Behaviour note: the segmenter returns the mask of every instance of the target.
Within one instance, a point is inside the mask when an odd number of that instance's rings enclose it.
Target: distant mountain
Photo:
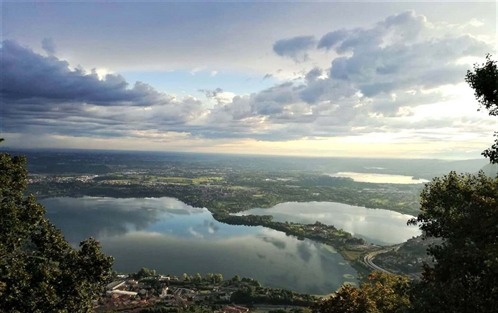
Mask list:
[[[481,168],[481,169],[487,176],[492,177],[498,177],[498,164],[487,164],[487,165]]]

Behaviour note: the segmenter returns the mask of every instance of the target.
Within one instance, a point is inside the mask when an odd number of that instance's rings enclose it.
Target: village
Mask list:
[[[114,280],[106,286],[105,292],[100,299],[92,301],[94,312],[183,312],[183,310],[196,312],[242,313],[254,309],[260,304],[262,309],[257,312],[272,312],[272,310],[282,310],[289,309],[293,312],[305,312],[305,308],[316,298],[286,290],[263,287],[255,280],[248,278],[241,278],[237,275],[228,280],[223,280],[222,274],[213,274],[209,273],[204,277],[197,273],[193,277],[185,274],[181,277],[166,275],[156,275],[155,271],[143,268],[137,273],[128,275],[116,274]]]

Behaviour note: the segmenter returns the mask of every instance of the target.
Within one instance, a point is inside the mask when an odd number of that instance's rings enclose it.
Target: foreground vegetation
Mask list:
[[[78,250],[74,249],[64,238],[63,233],[44,217],[45,211],[33,196],[24,197],[23,193],[26,187],[26,159],[22,157],[12,157],[7,154],[0,154],[0,199],[1,203],[0,226],[0,312],[90,312],[92,308],[91,300],[101,295],[106,282],[110,278],[113,261],[112,257],[108,257],[101,253],[99,243],[91,238],[82,242]]]

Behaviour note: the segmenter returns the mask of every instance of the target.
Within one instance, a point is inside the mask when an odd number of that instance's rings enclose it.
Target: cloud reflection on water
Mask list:
[[[219,272],[228,278],[238,275],[245,277],[252,277],[269,286],[292,289],[297,291],[323,294],[332,292],[342,284],[344,274],[355,275],[355,271],[348,265],[339,267],[338,263],[344,261],[339,255],[320,248],[321,245],[307,240],[301,241],[282,232],[260,227],[233,226],[216,222],[207,210],[190,207],[179,201],[170,198],[146,199],[85,198],[64,198],[46,199],[42,201],[47,209],[49,218],[56,226],[60,227],[68,240],[74,244],[90,236],[96,237],[101,241],[104,253],[115,256],[115,270],[128,273],[136,271],[142,267],[153,268],[162,273],[180,275],[185,272],[192,274],[198,272],[204,275],[209,272]]]
[[[309,202],[303,203],[293,202],[279,203],[270,209],[262,209],[258,208],[238,213],[242,215],[272,215],[276,221],[284,222],[285,221],[301,223],[314,223],[318,221],[329,225],[333,225],[339,229],[343,229],[351,233],[355,236],[365,238],[367,241],[382,245],[400,243],[412,237],[420,234],[419,228],[415,227],[407,226],[406,223],[412,216],[387,210],[377,209],[371,209],[339,203],[331,202]]]

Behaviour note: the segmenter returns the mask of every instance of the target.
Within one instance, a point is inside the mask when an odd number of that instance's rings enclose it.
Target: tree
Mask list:
[[[183,273],[182,278],[183,281],[189,281],[189,277],[187,273]]]
[[[348,286],[343,287],[330,298],[315,304],[313,312],[331,313],[340,312],[398,312],[407,310],[414,312],[483,312],[496,312],[496,304],[498,300],[498,178],[490,178],[481,171],[478,175],[462,174],[451,173],[441,178],[435,178],[425,186],[421,194],[421,211],[417,218],[409,220],[408,224],[419,225],[424,237],[435,237],[443,239],[443,244],[429,246],[428,253],[436,262],[433,268],[424,264],[422,281],[408,284],[408,280],[389,283],[389,276],[374,277],[375,283],[363,284],[360,289]],[[467,71],[466,80],[474,90],[476,98],[491,116],[498,116],[498,76],[497,63],[488,55],[484,64],[474,66],[474,71]],[[482,153],[493,163],[498,163],[498,131],[494,145]]]
[[[205,275],[205,279],[207,282],[212,283],[213,281],[213,276],[215,276],[211,273],[209,273]]]
[[[491,55],[486,55],[486,62],[481,65],[474,65],[474,71],[468,71],[466,77],[466,82],[474,89],[474,93],[481,106],[488,110],[490,116],[498,116],[498,71],[497,62],[491,59]],[[482,153],[486,157],[490,159],[491,163],[498,163],[498,132],[495,132],[494,136],[496,137],[494,144]]]
[[[221,283],[223,281],[223,277],[221,273],[217,273],[213,275],[213,279],[215,283]]]
[[[312,313],[381,313],[391,313],[404,312],[410,305],[408,293],[409,282],[407,276],[393,275],[380,272],[372,272],[368,278],[368,282],[362,284],[360,288],[348,285],[343,286],[329,298],[318,301],[312,307]]]
[[[436,262],[433,268],[425,265],[421,282],[414,284],[411,295],[414,312],[495,312],[498,299],[498,178],[489,178],[482,171],[477,175],[463,174],[459,175],[454,172],[441,178],[435,178],[431,183],[427,184],[421,194],[421,212],[417,218],[409,220],[409,224],[418,225],[423,232],[424,237],[436,237],[444,239],[441,245],[432,245],[427,252]],[[481,65],[474,65],[474,71],[467,71],[466,82],[474,89],[476,100],[493,116],[498,116],[498,74],[497,63],[487,54],[485,63]],[[495,143],[482,153],[492,163],[498,163],[498,133],[495,133]]]
[[[414,312],[496,312],[496,304],[498,300],[498,179],[490,178],[481,171],[478,175],[462,174],[451,173],[441,178],[436,178],[424,188],[421,194],[421,212],[416,219],[409,220],[409,224],[418,224],[425,237],[436,237],[443,238],[443,244],[430,246],[428,253],[437,261],[433,268],[425,266],[422,281],[415,285],[413,294]]]
[[[240,303],[248,303],[252,302],[255,295],[256,287],[254,286],[244,285],[239,287],[236,291],[232,293],[230,300],[231,302]]]
[[[141,280],[145,278],[151,277],[155,277],[157,275],[156,271],[151,269],[145,268],[141,268],[137,273],[133,274],[132,275],[133,278],[137,280]]]
[[[2,153],[0,157],[0,200],[1,204],[0,221],[0,312],[91,312],[91,300],[100,297],[111,274],[113,259],[101,253],[99,243],[91,238],[81,242],[79,249],[74,249],[64,238],[61,231],[44,218],[45,210],[32,195],[25,197],[27,172],[25,158]]]
[[[201,277],[200,273],[196,273],[193,278],[193,282],[200,283],[202,280],[202,275]]]

